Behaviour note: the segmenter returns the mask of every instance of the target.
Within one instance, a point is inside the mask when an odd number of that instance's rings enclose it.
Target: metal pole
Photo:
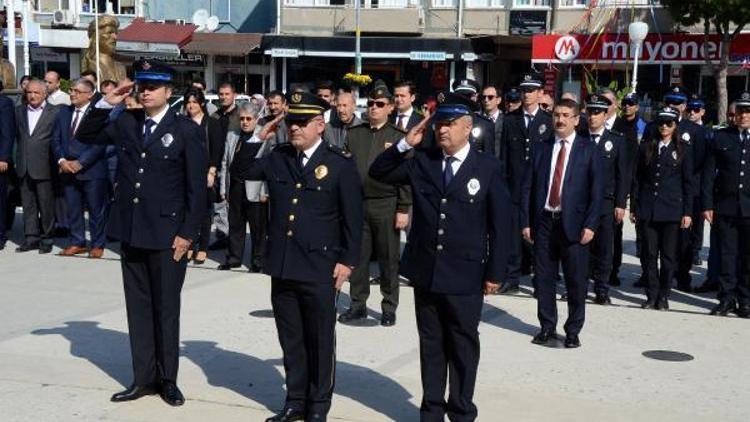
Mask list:
[[[28,21],[31,15],[30,10],[30,2],[27,0],[23,1],[22,20],[23,33],[24,49],[24,75],[31,75],[30,64],[29,36],[28,33],[29,29]]]
[[[6,17],[8,37],[8,60],[13,64],[14,68],[18,70],[16,56],[16,29],[14,0],[8,0],[6,7]],[[23,35],[26,36],[25,30]],[[12,84],[8,83],[9,87]]]
[[[361,46],[360,33],[360,22],[361,0],[355,0],[355,74],[362,74]]]
[[[462,37],[463,27],[464,1],[462,0],[458,0],[458,14],[457,31],[456,35],[457,39]]]
[[[95,25],[95,41],[96,63],[96,69],[97,81],[101,81],[100,56],[99,30],[99,24],[98,1],[94,1]],[[98,86],[97,89],[98,92]]]
[[[641,45],[641,43],[637,43],[636,46],[634,62],[634,66],[632,84],[632,93],[636,93],[637,86],[638,72],[638,65],[640,53]]]

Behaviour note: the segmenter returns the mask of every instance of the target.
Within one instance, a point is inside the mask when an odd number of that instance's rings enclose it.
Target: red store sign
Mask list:
[[[575,34],[571,35],[535,35],[532,39],[532,63],[619,63],[632,62],[635,54],[635,48],[630,46],[628,34],[614,34],[588,35]],[[706,38],[700,34],[650,34],[643,42],[639,59],[641,63],[660,64],[704,64],[706,56],[717,63],[722,41],[717,34]],[[739,34],[730,47],[730,62],[735,63],[750,61],[750,34]]]

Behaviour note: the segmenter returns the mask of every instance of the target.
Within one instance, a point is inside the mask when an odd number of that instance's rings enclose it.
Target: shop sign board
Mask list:
[[[415,61],[446,61],[446,52],[418,51],[410,51],[410,60]]]

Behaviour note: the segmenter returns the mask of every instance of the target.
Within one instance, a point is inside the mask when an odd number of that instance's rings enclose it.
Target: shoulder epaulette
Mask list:
[[[329,143],[327,145],[328,150],[337,154],[345,158],[350,159],[352,156],[351,152],[344,150],[339,147]]]

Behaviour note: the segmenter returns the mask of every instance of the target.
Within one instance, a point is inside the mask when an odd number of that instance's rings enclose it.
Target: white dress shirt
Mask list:
[[[47,102],[53,105],[71,105],[70,96],[66,93],[58,89],[56,91],[48,95]]]
[[[151,128],[151,133],[153,133],[154,132],[156,128],[169,110],[169,106],[165,104],[165,106],[160,112],[155,115],[151,117],[147,116],[146,117],[154,122],[154,123]],[[144,127],[144,132],[145,130],[145,125]]]
[[[89,107],[90,103],[86,102],[84,106],[77,108],[73,110],[73,114],[71,120],[71,129],[74,134],[80,125],[82,119],[86,112]],[[76,112],[78,118],[76,122]],[[75,127],[73,127],[73,123],[75,123]]]
[[[494,122],[496,122],[496,121],[500,114],[500,110],[498,108],[493,114],[489,115],[485,115],[485,117],[486,117]]]
[[[604,125],[606,129],[611,130],[617,117],[617,116],[615,113],[614,115],[605,121]]]
[[[453,155],[453,160],[451,164],[454,176],[456,175],[461,165],[466,159],[470,150],[470,144],[467,142],[464,146]],[[442,170],[445,171],[445,158],[449,156],[443,150],[443,155]]]
[[[595,132],[591,132],[590,130],[590,138],[596,141],[594,142],[598,145],[604,133],[605,129],[603,126],[599,131]]]
[[[403,128],[406,129],[408,125],[410,118],[414,111],[413,107],[410,107],[409,109],[403,112],[398,112],[397,116],[396,117],[395,123],[397,127],[401,128],[398,124],[400,119],[402,120]]]
[[[552,157],[550,165],[550,173],[549,184],[547,188],[547,194],[545,202],[545,210],[554,212],[558,212],[562,210],[561,206],[562,202],[562,195],[564,191],[564,184],[569,158],[576,135],[576,133],[574,132],[566,138],[562,138],[555,137],[555,144],[553,148]],[[565,155],[560,187],[560,195],[561,203],[556,207],[552,207],[549,203],[554,177],[556,165],[561,148],[561,141],[566,141],[566,146]]]
[[[30,105],[27,105],[27,114],[29,130],[29,135],[33,134],[36,126],[48,102],[44,101],[38,108],[34,108]]]
[[[529,112],[525,109],[522,109],[524,118],[524,121],[527,128],[528,128],[533,121],[540,108],[538,105],[537,106],[533,111],[534,112]]]
[[[322,142],[322,138],[316,141],[311,147],[302,151],[303,156],[302,161],[302,165],[304,168],[312,156],[316,151],[321,144]]]

